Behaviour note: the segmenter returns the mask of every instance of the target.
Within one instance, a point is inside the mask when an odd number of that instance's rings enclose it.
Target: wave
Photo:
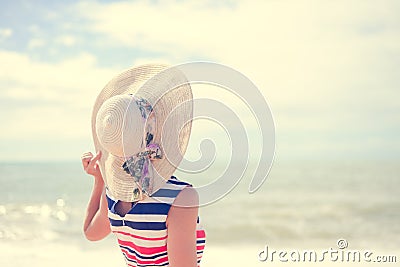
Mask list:
[[[56,204],[43,203],[35,204],[10,204],[0,205],[0,240],[56,240],[62,238],[82,235],[81,226],[83,211],[81,208],[66,206],[64,199],[57,199]]]

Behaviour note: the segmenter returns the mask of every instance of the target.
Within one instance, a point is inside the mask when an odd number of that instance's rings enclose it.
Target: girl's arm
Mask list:
[[[85,235],[87,239],[91,241],[95,241],[100,240],[107,236],[111,231],[107,213],[108,213],[107,202],[105,194],[104,186],[104,182],[97,162],[101,156],[101,151],[93,158],[92,153],[88,152],[90,153],[85,153],[82,157],[82,163],[85,171],[94,177],[94,184],[91,196],[88,205],[85,216],[83,229]]]
[[[171,267],[197,267],[196,231],[198,212],[198,195],[194,188],[186,187],[179,194],[169,212],[167,219],[167,224],[168,234],[167,245],[169,262]]]

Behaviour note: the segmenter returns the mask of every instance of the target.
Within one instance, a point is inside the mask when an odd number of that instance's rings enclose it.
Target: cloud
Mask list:
[[[8,108],[4,111],[9,116],[4,116],[6,126],[0,133],[2,139],[14,139],[23,135],[19,125],[23,125],[28,128],[31,138],[46,138],[53,135],[79,137],[87,135],[90,109],[98,93],[106,83],[118,70],[95,67],[95,56],[88,54],[81,54],[67,60],[55,63],[36,62],[26,55],[14,52],[0,51],[0,70],[0,84],[2,88],[0,95],[1,106]],[[68,124],[74,129],[65,130]]]
[[[394,8],[389,7],[400,5],[394,1],[379,5],[372,1],[351,2],[345,1],[320,1],[316,2],[302,1],[243,1],[228,5],[212,6],[210,2],[186,1],[166,1],[148,2],[137,1],[133,2],[102,3],[87,2],[77,5],[78,13],[87,21],[81,26],[102,35],[113,45],[135,47],[148,51],[157,51],[178,62],[190,60],[194,58],[218,61],[236,68],[249,75],[262,89],[264,93],[279,102],[288,106],[295,104],[299,97],[309,104],[319,102],[323,106],[338,90],[342,92],[346,84],[354,82],[353,72],[358,72],[369,76],[377,64],[385,68],[393,64],[399,65],[389,55],[398,55],[400,39],[398,26],[400,22]],[[315,94],[318,89],[332,94],[326,99],[323,94]]]
[[[34,49],[42,47],[46,45],[46,41],[44,39],[38,38],[31,38],[33,39],[29,40],[28,45],[28,49]]]
[[[0,40],[6,39],[10,37],[11,37],[12,33],[13,35],[13,30],[10,28],[0,28]]]
[[[76,43],[76,38],[74,36],[70,35],[64,35],[57,37],[55,41],[60,44],[64,46],[69,46],[67,47],[74,46]]]

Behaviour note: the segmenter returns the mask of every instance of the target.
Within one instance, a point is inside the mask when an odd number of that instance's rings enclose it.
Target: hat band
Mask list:
[[[133,196],[134,200],[139,200],[143,199],[143,193],[144,193],[150,196],[153,192],[154,176],[154,170],[151,161],[163,158],[162,157],[162,153],[159,144],[153,142],[153,138],[156,130],[156,119],[153,108],[149,102],[142,98],[137,98],[133,97],[141,113],[142,117],[145,122],[145,135],[143,136],[142,151],[126,159],[122,166],[125,172],[132,176],[138,187],[134,189]]]

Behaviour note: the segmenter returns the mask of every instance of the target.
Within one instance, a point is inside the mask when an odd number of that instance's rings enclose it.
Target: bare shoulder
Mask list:
[[[167,227],[171,230],[171,226],[179,227],[181,231],[183,227],[188,227],[192,228],[195,224],[197,220],[198,213],[199,197],[197,192],[194,188],[190,187],[186,187],[179,193],[171,207],[168,214],[167,221]]]
[[[197,190],[192,187],[188,186],[181,190],[181,191],[176,198],[173,204],[173,207],[186,207],[197,208],[199,204],[199,196]]]

